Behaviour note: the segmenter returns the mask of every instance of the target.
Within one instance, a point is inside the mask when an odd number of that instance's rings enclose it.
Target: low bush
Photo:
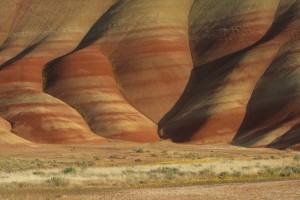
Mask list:
[[[63,171],[64,174],[76,173],[76,168],[72,167],[67,167],[69,168],[65,168]]]
[[[67,179],[60,177],[53,177],[48,180],[47,181],[48,184],[52,186],[66,186],[70,183],[69,182]]]

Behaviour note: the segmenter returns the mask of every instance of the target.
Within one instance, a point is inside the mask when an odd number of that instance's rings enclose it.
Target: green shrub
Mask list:
[[[45,174],[45,173],[40,171],[36,171],[31,174],[39,176],[44,176]]]
[[[234,171],[233,176],[238,177],[240,177],[241,176],[241,172],[237,171]]]
[[[252,159],[257,160],[263,160],[263,157],[261,156],[256,156]]]
[[[210,177],[215,176],[215,172],[210,168],[206,168],[202,170],[201,169],[198,173],[198,176],[203,177]]]
[[[94,160],[100,160],[100,157],[96,156],[93,156]]]
[[[229,176],[230,175],[229,172],[223,171],[225,172],[221,172],[218,176],[218,178],[223,179]]]
[[[135,171],[131,169],[127,169],[123,171],[122,170],[122,174],[130,175],[135,174]]]
[[[272,167],[265,166],[265,172],[270,175],[275,176],[273,175],[279,174],[280,170],[276,168],[270,168]]]
[[[65,168],[63,171],[64,174],[76,173],[76,169],[72,167],[67,167],[69,168]]]
[[[166,179],[172,179],[179,175],[180,177],[183,173],[180,172],[180,169],[173,167],[160,167],[160,168],[152,170],[151,170],[147,173],[151,176],[156,176],[158,174],[162,174],[164,175]]]
[[[132,150],[136,153],[144,153],[145,152],[143,148],[137,148]]]
[[[292,170],[291,171],[296,174],[300,174],[300,166],[288,166],[284,169]]]
[[[240,169],[244,170],[248,170],[252,169],[252,166],[244,166]],[[259,165],[255,165],[255,167],[259,167]],[[258,164],[259,164],[259,163],[258,162]]]
[[[296,161],[300,161],[300,155],[296,155],[292,158]]]
[[[69,183],[69,181],[64,178],[60,177],[53,177],[47,181],[48,184],[52,186],[67,186]]]
[[[169,153],[165,150],[161,151],[161,154],[167,154]]]
[[[286,168],[282,170],[281,169],[280,176],[284,177],[288,177],[294,175],[294,171],[290,168],[286,167]]]
[[[120,158],[116,155],[110,155],[109,158],[112,159],[117,159]]]

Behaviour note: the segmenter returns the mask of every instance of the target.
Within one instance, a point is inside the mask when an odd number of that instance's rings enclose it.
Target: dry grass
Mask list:
[[[29,152],[23,151],[22,154],[18,152],[8,153],[0,159],[0,198],[19,194],[20,190],[28,191],[33,190],[37,192],[59,190],[59,191],[97,189],[97,190],[106,189],[148,187],[154,187],[211,183],[241,181],[270,180],[279,179],[293,179],[300,178],[300,153],[293,151],[281,151],[265,149],[247,149],[235,147],[218,148],[205,148],[191,145],[183,146],[180,151],[178,146],[169,146],[165,147],[149,145],[145,146],[139,146],[129,145],[124,147],[114,148],[105,146],[101,148],[97,147],[91,148],[86,148],[91,151],[87,154],[81,147],[64,147],[59,155],[48,153],[54,148],[35,150],[35,157],[29,148]]]
[[[63,168],[45,169],[42,167],[32,170],[28,170],[25,161],[20,167],[27,170],[12,171],[8,172],[4,171],[0,172],[0,176],[1,180],[0,185],[2,188],[16,186],[14,187],[36,186],[41,185],[46,187],[53,186],[100,186],[104,188],[111,188],[116,186],[121,187],[128,185],[135,186],[148,184],[149,185],[167,185],[173,182],[181,183],[197,183],[205,181],[211,181],[213,182],[227,180],[250,180],[258,177],[273,178],[287,177],[292,178],[299,177],[300,173],[300,162],[297,156],[271,156],[268,158],[255,157],[251,159],[247,158],[203,158],[199,159],[195,158],[191,159],[174,160],[166,162],[156,162],[129,166],[111,167],[113,166],[99,167],[76,165],[77,161],[70,163],[74,165]],[[14,165],[12,160],[8,159],[8,166]],[[28,166],[32,166],[32,162],[27,162]],[[15,160],[18,165],[19,160]],[[112,159],[120,159],[115,157]]]

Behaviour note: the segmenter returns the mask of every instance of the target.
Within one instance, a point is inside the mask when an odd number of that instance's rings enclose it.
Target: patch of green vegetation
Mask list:
[[[239,171],[234,171],[233,174],[234,177],[239,177],[243,174]]]
[[[252,166],[244,166],[240,168],[243,170],[248,170],[252,168]]]
[[[47,179],[47,184],[51,186],[56,186],[56,187],[60,186],[64,187],[62,186],[66,186],[69,185],[69,181],[66,179],[62,177],[54,177],[50,178],[48,181]]]
[[[38,159],[30,160],[15,158],[1,158],[0,161],[0,171],[8,172],[23,171],[23,170],[36,169],[44,167],[44,162]]]
[[[99,159],[100,161],[100,157],[97,156],[93,156],[93,159],[98,161]]]
[[[258,162],[255,164],[255,168],[256,166],[257,168],[261,166],[262,165]]]
[[[198,176],[201,177],[211,177],[215,176],[215,173],[212,168],[206,168],[204,169],[203,169],[198,172]]]
[[[260,171],[259,172],[260,175],[265,175],[265,174],[269,176],[274,176],[287,177],[291,177],[296,175],[300,175],[300,166],[286,166],[285,168],[281,168],[279,167],[273,168],[268,166],[264,166],[265,169],[264,169]]]
[[[38,176],[44,176],[45,174],[45,172],[39,171],[35,171],[31,174]]]
[[[195,159],[201,159],[202,157],[199,153],[188,152],[188,153],[183,154],[180,156],[184,158]]]
[[[252,159],[257,160],[262,160],[265,159],[261,156],[256,156]]]
[[[77,169],[76,171],[76,168],[72,167],[67,167],[69,168],[65,168],[63,171],[64,174],[67,174],[74,173],[72,174],[76,173]]]
[[[142,148],[136,148],[132,150],[136,153],[144,153],[146,151]]]
[[[280,171],[280,176],[285,177],[289,177],[293,175],[294,175],[294,170],[291,168],[286,168]]]
[[[82,160],[80,161],[75,161],[74,163],[76,166],[81,168],[84,169],[88,167],[94,166],[96,163],[94,161],[90,161]]]
[[[225,171],[221,172],[218,176],[219,179],[223,179],[231,176],[229,172]]]
[[[180,169],[179,169],[175,167],[159,167],[161,168],[154,169],[149,171],[148,174],[149,175],[153,177],[153,175],[162,174],[164,175],[166,179],[173,179],[177,176],[180,176],[184,173],[181,173]]]
[[[161,154],[167,154],[169,153],[165,150],[161,151]]]
[[[296,161],[300,161],[300,155],[297,155],[293,156],[293,159]]]
[[[131,175],[135,173],[135,171],[131,169],[127,169],[127,170],[122,171],[122,175],[123,174]]]
[[[110,155],[109,158],[112,159],[117,159],[120,158],[116,155]]]

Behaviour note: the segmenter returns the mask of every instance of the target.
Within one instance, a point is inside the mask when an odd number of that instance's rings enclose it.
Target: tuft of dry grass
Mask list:
[[[145,187],[155,187],[226,182],[283,179],[293,179],[300,178],[300,156],[299,152],[291,151],[283,151],[260,149],[251,150],[240,148],[210,148],[199,146],[182,146],[173,148],[169,147],[165,148],[139,144],[138,146],[131,145],[120,147],[111,146],[97,147],[85,149],[77,146],[67,147],[58,153],[52,153],[52,148],[46,151],[26,149],[31,152],[27,154],[17,152],[13,153],[18,156],[0,156],[0,194],[9,190],[13,194],[20,189],[33,190],[40,187],[44,190],[66,190],[69,188],[78,188],[87,189],[92,188],[101,189],[105,189]],[[37,154],[36,151],[42,151]]]
[[[26,170],[15,172],[0,172],[0,179],[1,177],[0,187],[4,188],[11,187],[34,187],[38,186],[51,187],[82,186],[93,186],[109,188],[118,187],[127,187],[125,186],[137,187],[145,185],[153,186],[168,185],[176,183],[192,184],[206,182],[241,181],[246,181],[265,178],[265,179],[280,178],[296,178],[300,177],[300,164],[298,160],[291,156],[282,158],[283,157],[271,157],[256,159],[227,159],[223,158],[213,159],[193,159],[188,162],[185,161],[176,163],[176,160],[168,163],[157,163],[115,167],[89,167],[79,168],[71,167],[51,169]]]

